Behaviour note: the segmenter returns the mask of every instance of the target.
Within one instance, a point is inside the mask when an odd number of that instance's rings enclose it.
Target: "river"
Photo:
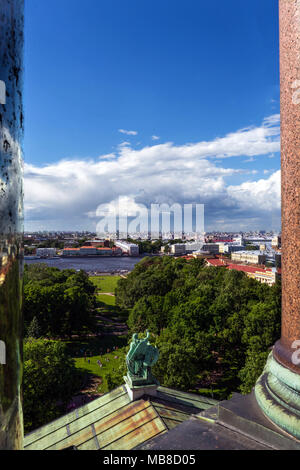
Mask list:
[[[44,263],[51,267],[56,267],[60,269],[68,269],[83,270],[90,273],[116,273],[128,271],[132,271],[134,267],[142,258],[140,257],[125,257],[81,258],[66,257],[64,258],[40,259],[25,260],[25,264]]]

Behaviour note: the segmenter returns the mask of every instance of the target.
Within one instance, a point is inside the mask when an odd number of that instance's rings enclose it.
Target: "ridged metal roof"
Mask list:
[[[131,402],[124,384],[114,390],[91,402],[36,430],[25,436],[24,443],[25,450],[61,450],[69,448],[75,448],[79,450],[130,450],[171,429],[187,419],[193,414],[209,408],[217,403],[215,400],[207,399],[198,395],[186,393],[163,387],[158,387],[156,396],[143,396],[141,399]]]

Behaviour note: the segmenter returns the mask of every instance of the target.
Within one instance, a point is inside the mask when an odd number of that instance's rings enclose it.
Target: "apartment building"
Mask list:
[[[207,266],[220,267],[225,267],[226,269],[240,271],[245,273],[248,277],[256,280],[262,283],[267,283],[265,284],[271,285],[275,284],[281,275],[281,270],[274,268],[261,268],[250,266],[244,265],[232,264],[226,259],[207,259],[206,262]]]
[[[123,253],[127,253],[130,256],[138,256],[139,254],[139,246],[136,244],[131,243],[129,242],[117,240],[115,243],[115,246],[120,247]]]
[[[233,261],[244,262],[254,264],[264,264],[266,260],[266,256],[265,253],[257,250],[253,251],[240,251],[231,253],[231,258]]]
[[[56,256],[56,248],[37,248],[36,251],[36,255],[42,257],[51,257]]]

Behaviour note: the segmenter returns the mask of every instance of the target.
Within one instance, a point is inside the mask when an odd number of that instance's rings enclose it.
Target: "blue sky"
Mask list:
[[[279,85],[278,20],[277,4],[272,0],[217,0],[209,2],[200,0],[125,0],[79,0],[27,0],[25,14],[25,65],[24,100],[26,124],[24,144],[25,162],[25,229],[95,229],[98,218],[96,211],[99,205],[108,204],[120,197],[127,200],[133,212],[140,203],[148,205],[155,202],[205,203],[206,230],[278,229],[280,224]]]

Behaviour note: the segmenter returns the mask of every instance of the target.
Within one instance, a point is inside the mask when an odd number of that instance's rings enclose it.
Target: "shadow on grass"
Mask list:
[[[107,349],[112,350],[114,347],[121,348],[127,345],[128,335],[123,335],[115,336],[110,336],[97,337],[85,338],[80,338],[65,342],[69,353],[73,357],[84,357],[86,353],[86,357],[100,355],[107,353]]]
[[[125,320],[124,321],[128,318],[128,312],[115,305],[110,305],[101,301],[98,298],[96,305],[96,307],[100,313],[108,313],[111,315],[113,315],[121,318]]]

